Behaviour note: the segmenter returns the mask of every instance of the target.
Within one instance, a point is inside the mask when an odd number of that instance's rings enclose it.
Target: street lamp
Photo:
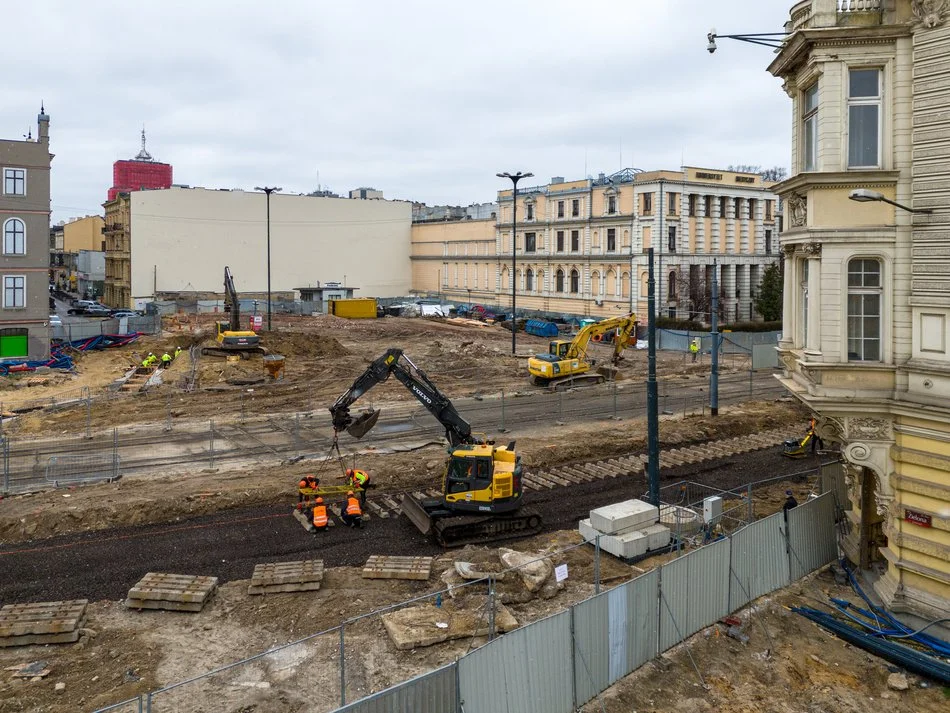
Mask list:
[[[900,208],[908,212],[929,214],[933,212],[933,209],[929,208],[922,209],[912,208],[886,198],[882,193],[868,189],[853,189],[849,195],[849,199],[858,202],[883,202]]]
[[[512,181],[513,187],[512,237],[512,271],[511,275],[512,285],[512,354],[516,354],[516,322],[515,318],[516,306],[516,223],[517,197],[518,193],[517,188],[518,181],[523,178],[528,178],[535,175],[529,172],[523,173],[520,171],[514,174],[507,172],[495,174],[500,178],[508,178]]]
[[[255,190],[262,191],[266,194],[266,207],[267,261],[267,330],[271,332],[271,261],[270,238],[270,197],[272,193],[282,191],[281,187],[255,187]]]
[[[717,49],[716,38],[726,38],[760,45],[776,49],[781,49],[784,43],[784,39],[790,33],[784,32],[762,33],[730,34],[724,35],[718,35],[713,27],[707,34],[707,51],[712,55]],[[779,37],[783,39],[772,39]]]

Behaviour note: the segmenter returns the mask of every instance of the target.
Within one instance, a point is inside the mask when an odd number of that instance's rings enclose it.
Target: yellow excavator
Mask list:
[[[432,536],[442,546],[449,547],[533,535],[541,530],[541,516],[536,512],[522,507],[522,466],[513,441],[503,446],[474,435],[470,425],[458,412],[453,404],[419,368],[397,348],[391,348],[370,364],[366,370],[330,408],[335,435],[344,430],[355,438],[362,438],[376,423],[380,414],[379,410],[369,410],[358,416],[351,415],[349,409],[365,392],[388,379],[390,375],[394,375],[444,427],[449,453],[443,474],[442,493],[440,498],[423,498],[406,494],[402,501],[401,510],[423,534]]]
[[[616,366],[623,357],[623,352],[627,347],[637,345],[636,329],[638,322],[633,312],[626,316],[609,318],[583,326],[572,341],[552,340],[549,344],[549,351],[529,358],[528,367],[530,377],[535,384],[551,386],[557,390],[574,386],[602,382],[616,374]],[[587,356],[591,342],[612,342],[613,354],[610,367],[604,367],[594,370],[596,363],[594,359]]]
[[[238,295],[235,288],[232,274],[228,266],[224,267],[224,283],[225,293],[224,306],[225,312],[229,314],[229,321],[216,321],[216,345],[201,348],[201,354],[208,356],[222,356],[237,355],[246,360],[253,354],[266,354],[267,350],[260,345],[260,337],[253,331],[249,329],[242,329],[240,322],[240,305]]]

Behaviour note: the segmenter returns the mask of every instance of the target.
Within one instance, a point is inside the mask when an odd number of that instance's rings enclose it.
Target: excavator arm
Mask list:
[[[229,324],[230,331],[240,331],[240,305],[238,295],[234,285],[233,277],[228,266],[224,267],[224,307],[225,311],[230,313]]]
[[[637,323],[635,314],[631,313],[629,316],[609,318],[585,326],[577,335],[572,342],[564,358],[569,359],[581,359],[585,358],[590,341],[596,336],[602,336],[617,329],[617,337],[614,341],[614,356],[612,361],[616,364],[620,359],[624,349],[628,346],[632,335],[634,345],[636,341],[636,327]]]
[[[380,411],[375,410],[354,418],[348,410],[359,398],[372,388],[394,375],[440,423],[445,429],[446,437],[453,448],[463,444],[470,444],[480,442],[472,436],[470,424],[460,415],[449,398],[441,392],[422,370],[417,367],[398,348],[391,348],[372,362],[363,374],[356,378],[351,387],[329,408],[335,432],[345,430],[356,438],[360,438],[372,428],[378,420]]]

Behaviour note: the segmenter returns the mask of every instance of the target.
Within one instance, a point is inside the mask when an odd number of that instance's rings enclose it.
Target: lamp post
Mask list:
[[[728,34],[724,35],[717,34],[714,27],[707,34],[707,51],[712,55],[717,49],[716,38],[724,38],[756,44],[776,49],[781,49],[785,39],[789,33],[785,32],[761,33]]]
[[[517,197],[518,193],[517,186],[519,180],[523,178],[528,178],[533,176],[531,172],[522,173],[520,171],[514,174],[507,172],[495,174],[500,178],[508,178],[512,181],[513,187],[512,235],[512,272],[511,276],[512,284],[512,354],[516,354],[516,322],[515,318],[516,308],[516,227]]]
[[[264,191],[266,198],[266,235],[267,257],[267,330],[271,332],[271,261],[270,238],[270,197],[272,193],[281,191],[281,187],[255,187],[255,190]]]
[[[909,207],[887,198],[882,193],[866,189],[854,189],[849,195],[849,199],[858,202],[883,202],[913,213],[929,214],[933,212],[932,208],[917,209]]]

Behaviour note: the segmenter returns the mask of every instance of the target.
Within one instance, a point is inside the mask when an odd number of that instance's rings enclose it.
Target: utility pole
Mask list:
[[[711,335],[712,341],[710,387],[710,404],[712,416],[718,416],[718,375],[719,353],[718,310],[719,301],[718,274],[717,262],[714,258],[712,275],[711,318]]]
[[[518,189],[517,185],[519,180],[523,178],[528,178],[533,176],[531,172],[523,173],[520,171],[514,174],[507,172],[495,174],[500,178],[507,178],[511,180],[513,185],[512,230],[512,270],[511,274],[512,290],[512,318],[511,322],[512,334],[512,354],[516,355],[516,335],[517,329],[516,324],[516,292],[517,288],[516,273],[516,246],[517,226],[516,217],[517,209]]]
[[[648,458],[647,472],[649,487],[649,499],[654,506],[659,507],[660,503],[659,488],[659,451],[658,428],[658,388],[656,374],[656,323],[655,300],[656,286],[654,272],[654,248],[647,248],[648,266],[648,363],[647,396]]]
[[[281,191],[281,187],[255,187],[255,190],[264,191],[266,198],[266,242],[267,264],[267,330],[271,332],[271,246],[270,231],[271,227],[270,214],[270,197],[272,193]]]

